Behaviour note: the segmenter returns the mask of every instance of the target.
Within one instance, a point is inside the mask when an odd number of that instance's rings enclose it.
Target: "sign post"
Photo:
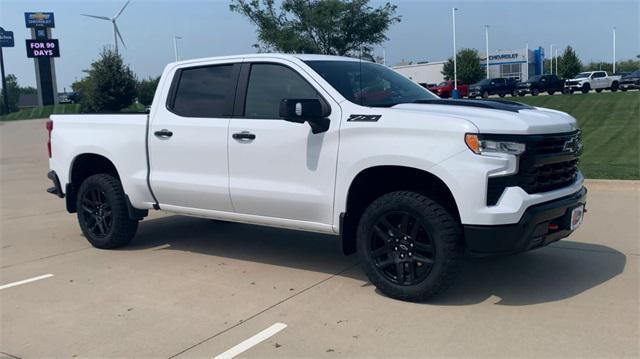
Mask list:
[[[0,27],[0,69],[2,80],[2,92],[4,107],[4,114],[9,114],[8,93],[6,82],[4,65],[3,52],[3,47],[14,47],[14,41],[13,32],[7,31]]]
[[[53,58],[60,57],[59,43],[57,39],[53,39],[51,35],[51,29],[55,27],[55,21],[54,14],[50,12],[27,12],[24,14],[26,27],[31,29],[32,38],[26,40],[26,45],[27,57],[34,59],[38,92],[39,105],[44,106],[49,105],[53,105],[57,103],[57,87],[55,73],[55,66]]]

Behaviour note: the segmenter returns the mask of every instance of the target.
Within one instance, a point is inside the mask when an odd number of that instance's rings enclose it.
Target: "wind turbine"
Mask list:
[[[117,55],[118,52],[118,37],[123,46],[126,50],[126,46],[117,26],[116,21],[118,17],[122,14],[124,10],[127,6],[131,0],[127,0],[125,4],[121,8],[113,17],[100,16],[85,14],[81,14],[81,15],[98,19],[110,21],[112,24],[113,29],[115,46],[115,51]]]

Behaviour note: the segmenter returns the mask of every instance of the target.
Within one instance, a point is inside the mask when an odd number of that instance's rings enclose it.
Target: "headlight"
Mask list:
[[[494,153],[504,153],[516,155],[522,154],[526,148],[525,144],[521,143],[505,141],[500,141],[485,139],[483,139],[482,135],[472,134],[465,134],[465,142],[471,151],[477,154]]]

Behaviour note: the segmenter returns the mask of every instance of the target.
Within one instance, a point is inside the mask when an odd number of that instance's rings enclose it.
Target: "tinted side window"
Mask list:
[[[274,119],[279,118],[279,108],[281,100],[290,98],[301,99],[319,99],[319,96],[313,87],[297,73],[288,67],[272,64],[253,64],[251,68],[248,84],[245,103],[245,117],[253,118]]]
[[[186,117],[223,117],[226,100],[231,100],[232,93],[231,89],[235,86],[235,78],[232,78],[233,68],[233,64],[228,65],[223,65],[191,68],[183,69],[177,87],[172,111],[179,115]]]
[[[593,79],[594,78],[600,78],[605,77],[605,74],[602,72],[598,72],[594,73]]]

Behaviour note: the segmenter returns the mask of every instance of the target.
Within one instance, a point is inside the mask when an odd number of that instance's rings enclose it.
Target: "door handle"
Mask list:
[[[256,135],[251,133],[247,131],[243,131],[239,133],[234,133],[232,136],[233,139],[240,140],[254,140],[256,137]]]
[[[173,132],[166,129],[161,129],[163,130],[155,131],[154,134],[155,136],[161,138],[170,138],[173,134]]]

